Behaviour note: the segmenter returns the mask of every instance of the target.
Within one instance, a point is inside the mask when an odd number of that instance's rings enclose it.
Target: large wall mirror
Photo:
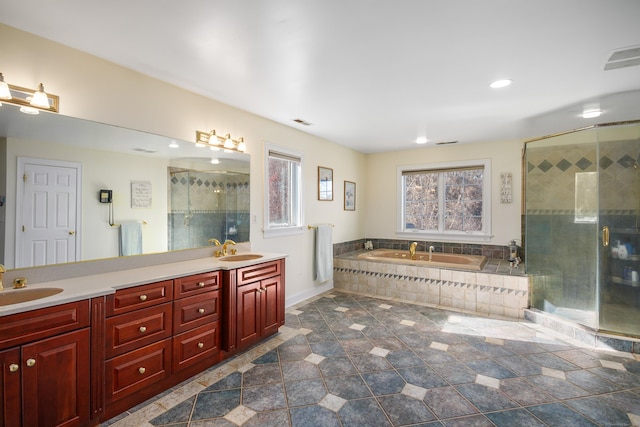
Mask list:
[[[4,104],[0,109],[0,211],[0,263],[9,268],[15,268],[117,257],[123,254],[154,253],[207,246],[210,239],[248,241],[250,223],[249,200],[250,155],[243,153],[218,151],[162,136],[46,112],[35,115],[22,114],[17,107]],[[132,228],[137,244],[127,244]]]

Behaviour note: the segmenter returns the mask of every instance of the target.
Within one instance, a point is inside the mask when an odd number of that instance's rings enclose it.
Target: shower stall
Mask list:
[[[241,243],[249,240],[249,208],[250,204],[249,191],[249,174],[226,171],[202,171],[172,167],[168,169],[169,189],[168,232],[169,250],[175,250],[207,246],[209,239],[216,238],[222,242],[228,238]]]
[[[524,242],[527,274],[531,276],[531,307],[598,331],[640,338],[640,195],[640,121],[634,121],[590,127],[526,142],[524,153],[525,183],[524,212],[525,218]]]

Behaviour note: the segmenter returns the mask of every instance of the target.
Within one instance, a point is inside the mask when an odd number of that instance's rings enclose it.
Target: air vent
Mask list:
[[[611,70],[636,66],[640,65],[640,45],[631,47],[620,49],[613,52],[605,65],[604,70]]]
[[[295,119],[293,119],[293,121],[299,124],[306,126],[310,126],[312,125],[311,123],[299,118]]]
[[[138,151],[139,152],[152,154],[157,152],[157,150],[154,150],[142,148],[134,148],[131,150],[136,151]]]
[[[456,140],[452,141],[446,141],[438,142],[434,145],[445,145],[458,143],[458,141]]]

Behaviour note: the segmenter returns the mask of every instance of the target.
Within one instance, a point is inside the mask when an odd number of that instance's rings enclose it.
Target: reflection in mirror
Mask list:
[[[119,256],[121,249],[120,227],[109,224],[140,223],[141,252],[145,254],[205,246],[210,238],[231,239],[240,242],[249,240],[249,154],[212,151],[207,148],[197,148],[194,143],[45,112],[35,116],[20,113],[17,107],[5,104],[0,109],[0,163],[6,173],[0,174],[0,264],[13,268],[67,262],[63,256],[59,256],[61,236],[78,246],[78,256],[69,260],[92,260]],[[21,171],[19,165],[32,162],[66,163],[80,165],[77,201],[80,214],[71,224],[56,219],[55,235],[50,242],[22,242],[24,230],[36,222],[25,207],[16,205],[27,185],[17,177]],[[44,247],[55,250],[42,250],[42,256],[28,259],[34,247]],[[100,198],[102,190],[111,190],[112,203]]]

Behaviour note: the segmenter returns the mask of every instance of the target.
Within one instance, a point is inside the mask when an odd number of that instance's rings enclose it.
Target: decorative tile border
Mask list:
[[[334,288],[346,291],[425,304],[448,309],[519,319],[524,318],[524,311],[529,305],[529,278],[525,276],[512,276],[400,265],[335,258],[334,263]]]

